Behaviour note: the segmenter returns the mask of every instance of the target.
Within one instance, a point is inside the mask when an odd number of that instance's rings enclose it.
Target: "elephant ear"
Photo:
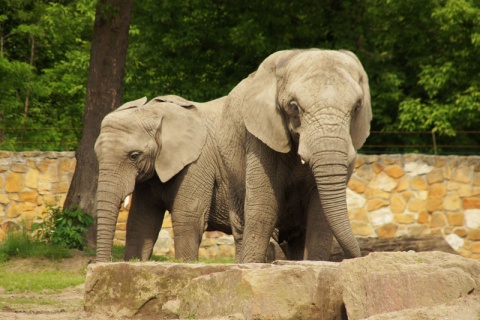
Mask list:
[[[363,94],[361,101],[361,105],[360,110],[353,120],[351,124],[350,131],[353,145],[356,150],[360,149],[363,145],[368,137],[370,133],[370,123],[372,119],[371,101],[370,94],[369,83],[367,74],[358,58],[353,52],[347,51],[342,50],[343,53],[349,56],[354,59],[358,67],[359,77],[359,84],[362,90]]]
[[[145,97],[132,101],[128,102],[124,104],[115,110],[115,111],[119,111],[131,108],[138,107],[139,107],[143,105],[147,102],[147,98]]]
[[[175,95],[167,95],[163,96],[159,96],[154,99],[155,100],[161,102],[168,102],[176,104],[183,107],[190,107],[196,105],[192,102],[187,100],[182,97]]]
[[[287,124],[282,113],[277,105],[277,84],[278,80],[277,73],[277,68],[294,55],[300,51],[296,50],[286,50],[276,52],[265,59],[260,65],[255,73],[251,75],[251,79],[246,89],[242,105],[242,113],[245,125],[248,131],[272,149],[278,152],[285,153],[291,151],[291,145],[290,136]]]
[[[155,163],[155,169],[161,181],[166,182],[181,171],[185,167],[198,159],[206,142],[207,130],[205,123],[198,109],[190,102],[186,108],[175,103],[153,101],[148,104],[148,108],[156,108],[155,113],[156,116],[144,120],[149,121],[155,121],[157,126],[155,134],[158,147]]]

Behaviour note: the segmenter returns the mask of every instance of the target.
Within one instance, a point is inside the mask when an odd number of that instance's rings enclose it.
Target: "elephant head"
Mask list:
[[[97,193],[97,261],[106,261],[110,259],[115,228],[120,205],[127,195],[133,192],[136,182],[144,181],[157,175],[163,184],[168,181],[186,166],[198,158],[205,143],[207,132],[205,125],[199,116],[197,108],[188,101],[176,96],[157,97],[146,104],[146,98],[141,99],[127,103],[106,116],[102,122],[100,134],[95,145],[95,151],[99,164],[99,175]]]
[[[280,51],[269,56],[252,76],[242,106],[244,122],[248,131],[276,152],[287,153],[293,151],[298,153],[301,163],[309,166],[314,176],[322,207],[331,230],[348,257],[356,257],[360,255],[360,251],[352,231],[348,218],[346,198],[346,185],[353,166],[357,151],[364,143],[370,132],[371,110],[368,77],[359,60],[353,53],[346,51],[329,51],[312,49]]]

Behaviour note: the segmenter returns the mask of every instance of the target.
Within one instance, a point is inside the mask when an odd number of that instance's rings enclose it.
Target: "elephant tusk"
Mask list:
[[[124,208],[128,208],[128,206],[130,203],[130,195],[128,195],[125,199],[124,204]]]
[[[302,157],[301,160],[301,164],[304,165],[305,165],[306,162],[305,161]]]

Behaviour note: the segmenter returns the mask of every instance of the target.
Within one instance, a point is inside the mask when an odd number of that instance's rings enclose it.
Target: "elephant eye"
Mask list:
[[[141,152],[139,151],[133,151],[128,154],[128,156],[129,160],[133,161],[137,161],[141,154]]]
[[[353,111],[353,113],[356,113],[354,114],[358,113],[362,105],[360,100],[358,100],[354,106]]]
[[[289,112],[293,114],[298,114],[299,112],[299,107],[297,102],[293,100],[289,102],[288,107]]]

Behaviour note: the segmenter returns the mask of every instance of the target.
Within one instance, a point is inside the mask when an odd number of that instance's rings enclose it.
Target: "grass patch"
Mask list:
[[[6,263],[3,263],[0,267],[0,282],[2,287],[7,291],[22,291],[43,292],[48,291],[56,292],[65,288],[79,285],[84,283],[86,273],[82,273],[74,270],[68,271],[53,270],[31,271],[21,271],[9,270],[5,269]]]
[[[71,257],[71,254],[69,250],[66,246],[53,244],[48,244],[42,241],[34,239],[30,236],[24,227],[22,231],[9,230],[5,239],[0,245],[0,262],[5,261],[12,257],[30,258],[35,257],[43,257],[55,260]]]

